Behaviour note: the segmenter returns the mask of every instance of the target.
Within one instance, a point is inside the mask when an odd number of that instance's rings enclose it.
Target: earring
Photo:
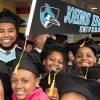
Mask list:
[[[39,87],[39,84],[34,85],[37,87]]]

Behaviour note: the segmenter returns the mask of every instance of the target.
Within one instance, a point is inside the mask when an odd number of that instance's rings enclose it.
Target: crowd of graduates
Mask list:
[[[4,9],[0,14],[0,100],[100,100],[100,67],[98,62],[99,60],[100,47],[92,38],[88,37],[82,39],[73,43],[68,43],[66,34],[35,34],[34,37],[34,43],[31,41],[27,41],[27,49],[24,49],[24,46],[21,47],[19,40],[19,27],[23,22],[24,24],[24,20],[7,9]],[[32,45],[33,46],[28,46],[28,44]],[[25,41],[25,36],[23,40]],[[29,50],[30,47],[31,50]]]

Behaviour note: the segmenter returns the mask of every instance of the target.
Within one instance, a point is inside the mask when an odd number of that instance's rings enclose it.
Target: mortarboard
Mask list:
[[[66,48],[68,51],[72,51],[74,55],[75,55],[78,49],[79,48],[85,46],[89,47],[90,48],[91,48],[95,55],[98,54],[98,53],[100,49],[100,48],[95,42],[92,38],[87,37],[85,38],[80,40],[74,43],[70,43],[66,45]]]
[[[63,43],[64,43],[65,40],[67,40],[67,35],[65,34],[55,34],[56,38],[57,41]]]
[[[18,29],[19,25],[23,24],[24,22],[25,24],[25,21],[17,15],[16,15],[12,12],[9,10],[5,8],[4,9],[4,10],[0,12],[0,23],[11,23],[15,25],[16,29]]]
[[[93,66],[95,67],[90,67],[87,74],[87,79],[99,79],[100,77],[100,66]]]
[[[3,85],[4,91],[5,100],[10,100],[11,99],[12,91],[11,86],[10,77],[5,73],[0,73],[0,80],[1,80]]]
[[[61,97],[66,93],[71,92],[75,92],[80,94],[86,97],[87,99],[88,100],[99,100],[100,98],[100,84],[95,81],[90,80],[86,80],[82,78],[71,76],[67,76],[66,74],[62,73],[58,74],[57,73],[56,80],[56,84],[60,97]]]
[[[100,45],[100,41],[95,41],[95,42],[99,47]],[[100,55],[100,50],[98,52]]]
[[[97,45],[100,44],[100,41],[95,41],[95,42]]]
[[[30,44],[30,45],[34,46],[34,42],[30,41],[32,40],[27,40],[26,44]]]
[[[30,56],[30,55],[25,52],[24,52],[22,57],[19,64],[19,60],[21,58],[18,58],[14,61],[13,66],[18,66],[17,70],[20,69],[24,69],[32,72],[36,74],[37,77],[41,76],[40,75],[45,73],[45,70],[42,64],[43,63],[38,62],[34,60],[33,62],[33,60]],[[14,72],[16,69],[15,67]]]

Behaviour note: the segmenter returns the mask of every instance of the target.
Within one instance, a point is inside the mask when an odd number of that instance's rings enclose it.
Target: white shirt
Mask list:
[[[0,60],[6,63],[15,59],[16,59],[16,53],[15,48],[18,46],[15,45],[13,49],[10,51],[9,52],[7,55],[7,51],[4,50],[0,48]]]

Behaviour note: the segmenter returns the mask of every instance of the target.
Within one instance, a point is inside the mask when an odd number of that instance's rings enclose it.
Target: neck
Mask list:
[[[0,51],[5,52],[9,52],[15,49],[16,45],[15,45],[11,48],[4,48],[0,47]]]

